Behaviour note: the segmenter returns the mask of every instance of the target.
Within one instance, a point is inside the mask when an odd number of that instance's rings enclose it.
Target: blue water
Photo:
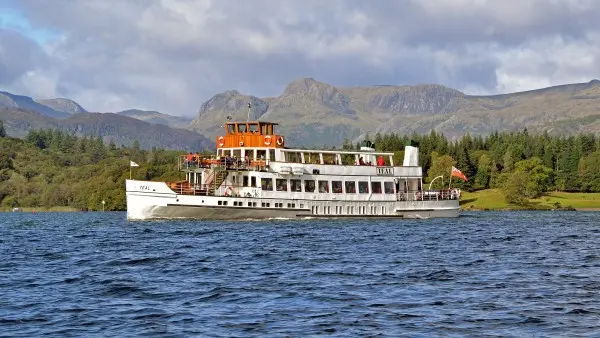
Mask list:
[[[166,337],[191,336],[229,337],[264,336],[378,336],[401,337],[464,336],[563,337],[600,336],[600,213],[564,212],[470,212],[457,219],[409,220],[326,220],[230,222],[171,221],[128,223],[124,213],[0,213],[0,336],[25,337],[42,336],[162,336]]]

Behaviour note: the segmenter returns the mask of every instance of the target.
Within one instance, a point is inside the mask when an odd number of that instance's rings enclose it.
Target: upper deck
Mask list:
[[[285,147],[285,140],[283,136],[276,133],[275,127],[277,123],[258,121],[249,121],[247,122],[228,122],[224,124],[225,134],[217,137],[216,140],[217,149],[228,148],[272,148],[272,149]]]

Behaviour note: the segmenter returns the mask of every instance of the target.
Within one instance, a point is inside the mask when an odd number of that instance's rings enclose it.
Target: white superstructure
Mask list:
[[[225,219],[323,217],[399,217],[410,218],[455,217],[459,214],[459,192],[455,190],[423,190],[422,169],[418,164],[418,147],[406,146],[402,167],[394,164],[393,153],[376,152],[368,142],[359,151],[311,150],[286,148],[283,136],[274,133],[275,123],[262,122],[230,122],[225,125],[226,135],[217,137],[217,154],[209,158],[187,155],[180,158],[179,167],[186,174],[186,179],[178,182],[163,182],[126,180],[127,216],[130,220],[172,218]]]

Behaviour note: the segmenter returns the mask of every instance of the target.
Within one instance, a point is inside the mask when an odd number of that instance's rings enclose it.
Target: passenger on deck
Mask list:
[[[186,165],[187,169],[188,168],[192,165],[194,161],[194,157],[191,151],[187,156],[186,161],[185,159]]]
[[[362,157],[360,157],[359,160],[359,165],[365,165],[365,163]]]
[[[385,162],[383,156],[379,156],[377,160],[377,165],[380,166],[384,166],[385,164]]]

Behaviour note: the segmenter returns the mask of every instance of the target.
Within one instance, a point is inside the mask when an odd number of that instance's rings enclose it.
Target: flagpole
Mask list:
[[[452,174],[452,171],[450,176],[449,183],[449,188],[447,189],[451,189]]]
[[[132,178],[132,167],[130,164],[130,181]]]

